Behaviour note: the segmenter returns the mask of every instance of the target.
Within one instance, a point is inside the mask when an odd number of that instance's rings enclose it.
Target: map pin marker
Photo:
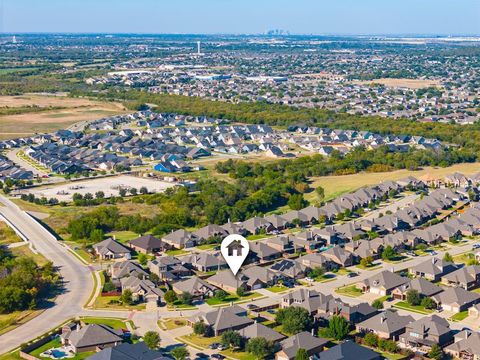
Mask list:
[[[237,234],[232,234],[224,238],[221,244],[221,253],[231,270],[234,275],[236,275],[243,263],[247,257],[249,252],[249,244],[247,240],[242,236]]]

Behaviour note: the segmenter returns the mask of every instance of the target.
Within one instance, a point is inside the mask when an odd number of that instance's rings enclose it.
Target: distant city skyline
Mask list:
[[[281,29],[294,34],[339,35],[365,35],[370,34],[397,35],[406,34],[429,35],[480,35],[480,0],[404,0],[400,1],[370,0],[321,0],[317,1],[309,0],[244,0],[240,1],[226,0],[179,0],[168,2],[153,0],[15,0],[0,0],[0,31],[6,33],[50,32],[85,33],[136,33],[159,34],[163,33],[198,34],[260,34],[273,29]]]

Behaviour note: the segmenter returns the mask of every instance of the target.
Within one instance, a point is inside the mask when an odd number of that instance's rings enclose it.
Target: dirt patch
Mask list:
[[[402,78],[398,79],[390,78],[379,78],[381,79],[376,79],[369,81],[355,81],[352,83],[364,85],[379,84],[385,85],[386,87],[399,88],[418,89],[430,87],[441,87],[440,82],[435,80],[419,79],[406,79]]]

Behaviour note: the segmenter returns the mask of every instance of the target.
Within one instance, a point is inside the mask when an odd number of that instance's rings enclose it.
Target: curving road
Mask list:
[[[0,336],[0,348],[2,353],[12,350],[22,344],[35,338],[72,317],[78,316],[82,311],[83,306],[87,300],[93,289],[93,280],[89,268],[83,264],[74,256],[43,227],[23,211],[15,204],[6,198],[0,195],[0,214],[29,242],[30,246],[50,260],[59,268],[60,273],[63,278],[65,291],[55,299],[54,305],[48,308],[38,316],[13,330]]]

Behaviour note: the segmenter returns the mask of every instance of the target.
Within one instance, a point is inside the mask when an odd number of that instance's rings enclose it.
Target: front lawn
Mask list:
[[[51,357],[41,357],[40,354],[48,350],[53,348],[57,348],[62,346],[61,341],[59,337],[56,337],[56,338],[45,344],[41,346],[29,353],[29,355],[36,357],[40,359],[48,359]],[[92,352],[84,352],[80,353],[69,359],[78,360],[85,359],[92,355],[96,353],[95,351],[90,351]]]
[[[409,304],[405,301],[401,301],[394,304],[393,307],[413,312],[427,315],[430,314],[434,312],[434,310],[424,308],[423,306],[419,305],[414,306]]]
[[[98,296],[95,301],[93,307],[95,309],[107,309],[128,310],[144,310],[147,304],[143,303],[132,305],[123,305],[119,300],[121,296]]]
[[[210,344],[217,342],[217,343],[221,342],[221,337],[206,337],[198,335],[192,333],[192,334],[179,337],[180,340],[186,342],[187,344],[190,343],[194,345],[203,349],[207,349]]]
[[[452,321],[461,321],[468,317],[468,310],[467,310],[460,312],[454,315],[449,319]]]
[[[289,288],[285,286],[277,285],[275,286],[274,286],[266,288],[266,290],[270,291],[274,293],[281,293],[286,291],[290,289]]]
[[[173,304],[168,304],[167,306],[168,308],[173,310],[174,309],[197,309],[197,307],[193,305],[185,304],[180,300],[176,300]]]
[[[166,251],[166,255],[175,256],[179,256],[184,255],[189,253],[189,252],[183,249],[174,249]]]
[[[197,246],[197,249],[202,250],[211,250],[220,245],[218,244],[203,244],[205,245],[201,245]]]
[[[223,300],[220,300],[214,297],[210,298],[206,300],[206,303],[211,306],[218,305],[228,304],[232,302],[242,302],[258,298],[262,296],[261,294],[254,292],[249,292],[251,293],[247,293],[245,296],[239,297],[238,295],[234,294],[230,294],[226,296]]]
[[[257,234],[255,235],[251,235],[247,236],[246,240],[253,241],[269,237],[265,234]]]
[[[363,294],[361,290],[359,289],[354,285],[351,285],[342,287],[336,289],[335,292],[341,295],[343,295],[351,297],[358,297],[362,295]]]
[[[130,241],[139,237],[139,235],[134,232],[130,231],[116,231],[105,234],[106,237],[110,237],[115,239],[115,240],[124,244],[128,243]]]
[[[187,323],[186,319],[182,318],[170,318],[172,319],[168,319],[159,321],[160,324],[159,325],[164,327],[165,330],[171,330],[183,327],[187,325]]]
[[[83,317],[79,319],[84,322],[86,324],[99,324],[108,326],[115,329],[127,329],[127,327],[126,322],[129,322],[133,329],[133,323],[132,321],[125,321],[121,319],[117,318],[109,318],[87,317]]]
[[[247,352],[239,351],[234,351],[230,349],[229,349],[219,352],[226,357],[241,360],[256,360],[256,357],[253,355]]]

